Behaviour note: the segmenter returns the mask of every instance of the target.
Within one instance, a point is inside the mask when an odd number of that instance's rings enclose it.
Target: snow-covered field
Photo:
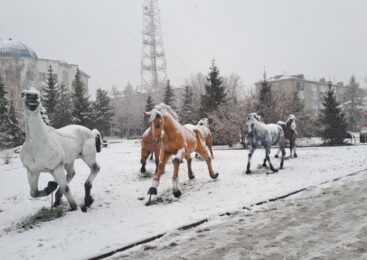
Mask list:
[[[139,177],[140,146],[133,140],[124,140],[123,143],[112,144],[98,155],[101,170],[94,183],[92,191],[95,201],[90,210],[86,214],[80,211],[68,212],[64,217],[45,223],[26,231],[17,229],[16,224],[21,222],[26,216],[33,214],[42,207],[50,205],[50,198],[34,199],[30,197],[26,174],[18,157],[9,165],[0,164],[0,259],[83,259],[105,253],[151,236],[175,229],[180,226],[225,212],[234,210],[250,204],[284,194],[328,180],[367,168],[364,155],[367,151],[367,145],[354,146],[313,148],[298,148],[299,158],[285,160],[285,169],[276,174],[266,175],[269,170],[256,169],[263,162],[264,150],[257,150],[253,157],[252,164],[253,174],[249,176],[244,174],[248,150],[214,150],[215,159],[213,163],[214,170],[220,173],[219,180],[210,180],[204,161],[193,159],[193,168],[196,178],[190,182],[187,177],[186,165],[182,163],[180,171],[180,181],[183,194],[179,200],[173,198],[171,191],[171,163],[166,169],[167,174],[163,175],[158,190],[159,196],[165,202],[148,207],[144,205],[147,198],[146,194],[152,179]],[[70,186],[71,191],[77,202],[82,203],[84,195],[84,182],[89,174],[88,168],[79,160],[76,164],[77,174]],[[52,178],[47,174],[43,174],[40,181],[40,189]],[[155,165],[150,161],[147,169],[153,172]],[[279,162],[273,158],[273,163],[277,166]]]
[[[304,191],[288,198],[265,204],[234,212],[229,216],[216,217],[205,223],[189,230],[182,230],[170,232],[161,238],[149,243],[141,245],[127,251],[113,255],[109,259],[121,259],[128,260],[133,259],[146,260],[157,259],[162,260],[181,259],[200,260],[223,259],[237,260],[244,259],[267,259],[271,260],[296,259],[367,259],[367,221],[367,171],[362,171],[358,175],[350,176],[336,182],[324,184],[312,189]]]

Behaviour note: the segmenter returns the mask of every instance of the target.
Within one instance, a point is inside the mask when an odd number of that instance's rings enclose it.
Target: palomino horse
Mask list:
[[[292,113],[288,118],[286,122],[280,121],[277,122],[277,124],[281,126],[284,132],[285,138],[287,140],[289,140],[290,156],[292,158],[297,158],[296,148],[295,143],[297,135],[296,126],[296,118]],[[280,151],[280,150],[281,149],[279,149],[275,156],[277,159]],[[292,151],[293,149],[293,153],[292,155]]]
[[[199,128],[193,125],[188,125],[182,126],[178,121],[177,114],[167,105],[162,103],[155,106],[153,110],[145,113],[150,116],[149,123],[150,123],[154,139],[161,142],[161,151],[159,161],[158,169],[153,179],[152,185],[147,193],[150,195],[148,203],[149,203],[152,195],[157,195],[157,189],[161,176],[164,171],[166,163],[172,155],[174,155],[173,164],[174,168],[172,181],[173,187],[173,194],[177,199],[182,194],[178,184],[178,173],[181,160],[185,158],[187,161],[189,179],[194,179],[194,174],[191,167],[191,158],[190,154],[195,151],[207,162],[209,172],[211,179],[216,179],[219,174],[214,172],[212,168],[211,160],[204,143],[204,138]]]
[[[272,145],[278,144],[280,149],[282,152],[282,157],[280,165],[280,169],[284,168],[283,167],[285,151],[284,146],[284,133],[281,126],[274,124],[266,124],[261,121],[261,117],[255,113],[251,113],[246,119],[246,123],[248,127],[249,138],[251,145],[249,149],[247,169],[245,174],[251,174],[250,165],[252,156],[256,149],[258,145],[264,146],[265,150],[265,158],[263,164],[264,167],[266,167],[266,161],[268,161],[270,168],[273,172],[277,172],[279,170],[274,168],[270,160],[270,150]]]
[[[206,118],[204,118],[200,120],[197,125],[201,130],[204,136],[206,145],[208,146],[211,156],[212,159],[214,159],[213,152],[212,153],[213,138],[212,134],[209,128],[209,120]]]
[[[77,125],[71,125],[58,129],[48,126],[42,118],[40,111],[42,107],[40,100],[40,92],[36,90],[24,90],[22,93],[22,101],[26,122],[26,139],[21,149],[20,157],[24,166],[27,170],[31,196],[35,198],[46,196],[53,192],[59,185],[59,188],[56,193],[54,206],[58,206],[63,195],[65,195],[70,205],[70,210],[77,210],[77,205],[72,196],[68,185],[75,175],[74,161],[80,157],[88,166],[91,170],[90,174],[84,185],[85,191],[84,205],[81,207],[84,212],[94,201],[91,195],[91,190],[93,182],[101,167],[97,164],[96,157],[96,153],[101,151],[101,137],[99,132],[95,129],[91,131],[85,127]],[[38,189],[38,185],[39,177],[41,172],[49,172],[53,177],[55,181],[49,181],[48,186],[41,190]],[[67,174],[65,175],[65,169]]]
[[[154,154],[156,166],[156,168],[155,173],[157,170],[159,161],[160,145],[159,141],[154,140],[152,133],[150,126],[144,133],[141,140],[141,164],[142,164],[140,172],[143,173],[146,171],[145,165],[148,158],[150,154]]]

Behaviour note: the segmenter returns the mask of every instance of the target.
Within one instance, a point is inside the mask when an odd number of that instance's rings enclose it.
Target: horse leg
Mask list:
[[[159,161],[159,149],[157,148],[152,152],[154,152],[155,162],[156,166],[155,173],[157,173]]]
[[[52,181],[48,182],[48,185],[43,190],[39,191],[38,186],[40,172],[32,172],[28,170],[27,172],[28,180],[30,187],[30,193],[31,197],[35,198],[42,197],[49,195],[51,193],[56,190],[57,186],[58,186],[56,182]]]
[[[289,145],[290,153],[290,157],[293,158],[293,153],[292,152],[294,144],[292,138],[290,138]]]
[[[283,169],[284,160],[285,154],[285,149],[284,144],[282,144],[284,145],[280,144],[280,149],[282,153],[281,161],[280,165],[280,169]]]
[[[189,179],[193,179],[195,178],[194,174],[192,170],[191,164],[192,160],[190,155],[186,156],[186,158],[188,171],[188,175]]]
[[[202,158],[206,161],[209,173],[211,178],[216,180],[219,175],[219,173],[214,173],[211,162],[211,159],[206,148],[200,140],[201,139],[198,139],[197,144],[197,146],[195,150]]]
[[[71,165],[65,165],[65,169],[67,173],[66,178],[66,182],[69,183],[73,178],[75,176],[74,163],[69,164]],[[55,196],[55,201],[53,205],[53,207],[56,207],[60,205],[61,199],[63,195],[63,194],[60,188],[59,188],[56,193]]]
[[[68,185],[66,181],[66,177],[64,173],[64,167],[61,165],[60,165],[52,171],[52,174],[55,180],[60,187],[60,188],[62,192],[66,197],[70,205],[70,210],[72,211],[77,209],[77,205],[73,198],[72,197],[69,186]]]
[[[293,139],[293,148],[294,158],[297,158],[296,148],[295,139]]]
[[[251,145],[249,149],[248,160],[246,172],[246,174],[250,174],[251,172],[250,167],[252,156],[256,149],[255,147]]]
[[[211,156],[212,159],[214,159],[214,157],[212,149],[212,143],[209,143],[208,146]]]
[[[84,185],[85,189],[85,193],[84,204],[82,208],[82,209],[85,213],[86,210],[86,207],[89,207],[94,201],[93,197],[90,194],[91,189],[93,184],[93,182],[98,173],[100,169],[100,167],[97,163],[95,159],[88,161],[85,161],[91,170],[90,174]]]
[[[174,197],[179,198],[181,196],[182,192],[180,190],[178,183],[178,174],[180,163],[181,160],[177,157],[173,159],[173,166],[174,168],[172,180],[173,189],[173,193]]]
[[[263,163],[263,167],[264,167],[268,166],[266,164],[267,160],[265,156]]]
[[[162,174],[164,172],[165,166],[167,162],[171,155],[171,154],[162,151],[160,154],[160,157],[157,171],[153,179],[152,184],[148,191],[148,193],[150,196],[149,200],[150,202],[151,195],[157,195],[157,188],[159,185],[159,181]]]
[[[150,153],[149,151],[145,151],[147,150],[142,147],[141,152],[141,161],[140,161],[142,165],[140,171],[142,173],[144,173],[146,170],[145,166],[146,164],[146,159],[149,157]]]
[[[278,170],[279,169],[275,169],[272,164],[270,160],[270,148],[266,148],[265,151],[266,149],[266,160],[268,161],[270,168],[273,172],[277,172]]]
[[[209,149],[211,156],[212,159],[214,159],[214,157],[212,149],[213,141],[213,137],[211,133],[205,138],[205,143],[206,143]]]
[[[280,150],[279,148],[274,157],[277,158],[279,157]]]

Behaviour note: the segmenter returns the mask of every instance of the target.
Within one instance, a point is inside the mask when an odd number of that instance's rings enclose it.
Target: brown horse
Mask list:
[[[213,171],[210,157],[205,146],[204,137],[199,128],[193,125],[187,125],[183,126],[178,122],[178,118],[175,112],[167,105],[162,103],[156,106],[152,111],[145,113],[150,116],[149,123],[150,123],[154,140],[161,142],[161,150],[157,172],[153,179],[152,185],[147,193],[150,195],[148,203],[149,203],[152,195],[157,195],[157,189],[161,176],[164,171],[166,163],[172,155],[174,155],[173,162],[174,169],[172,182],[173,186],[173,195],[178,199],[182,193],[179,188],[178,181],[178,173],[181,160],[185,158],[187,161],[189,179],[194,179],[194,174],[191,167],[191,158],[190,154],[195,151],[207,162],[210,177],[215,180],[219,174]]]
[[[284,132],[285,138],[287,140],[289,140],[290,156],[292,158],[297,158],[296,147],[295,143],[297,135],[296,127],[296,123],[297,119],[296,118],[292,113],[288,118],[286,122],[278,121],[278,123],[277,124],[281,126]],[[279,149],[275,156],[277,158],[280,151]],[[293,153],[292,155],[292,151],[293,149]]]
[[[159,160],[160,147],[160,143],[159,142],[155,142],[152,133],[150,126],[144,133],[141,140],[141,163],[142,165],[140,170],[142,174],[146,172],[146,167],[145,169],[146,162],[150,154],[154,154],[156,166],[155,172],[157,171]]]

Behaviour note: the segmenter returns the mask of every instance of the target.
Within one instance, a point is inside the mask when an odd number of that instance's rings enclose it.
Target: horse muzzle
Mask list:
[[[26,107],[31,111],[35,111],[38,108],[39,104],[40,104],[38,100],[30,100],[26,99],[25,102]]]

